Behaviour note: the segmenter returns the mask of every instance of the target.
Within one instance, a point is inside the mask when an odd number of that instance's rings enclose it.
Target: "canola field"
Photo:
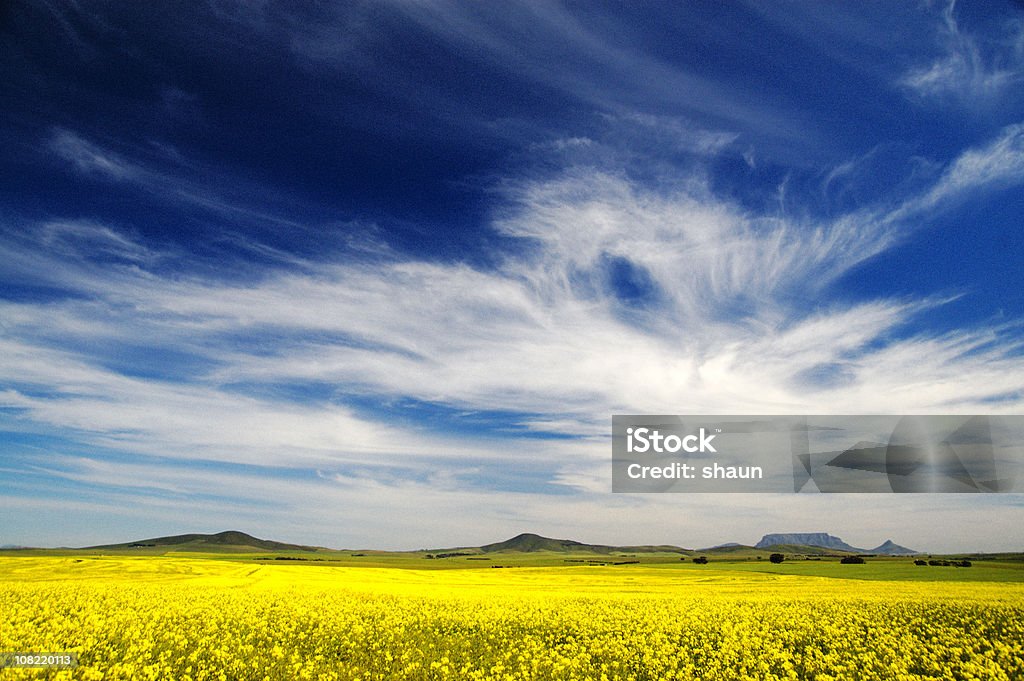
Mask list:
[[[431,570],[290,565],[170,557],[20,558],[0,558],[0,651],[77,652],[80,664],[72,670],[0,669],[0,681],[23,678],[236,680],[345,679],[722,679],[959,679],[1010,680],[1024,678],[1024,584],[989,582],[868,581],[684,567],[672,569],[649,566]]]

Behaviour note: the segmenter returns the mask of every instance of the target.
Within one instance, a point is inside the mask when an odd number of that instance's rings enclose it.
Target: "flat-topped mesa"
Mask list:
[[[901,555],[914,555],[920,552],[895,543],[890,538],[874,549],[865,549],[851,546],[838,537],[822,532],[812,533],[773,533],[764,535],[754,548],[765,549],[779,545],[802,546],[810,546],[832,550],[856,553],[865,553],[896,556]]]
[[[839,538],[824,532],[816,532],[812,533],[773,533],[764,535],[760,541],[756,544],[754,548],[764,549],[779,545],[797,545],[812,546],[840,551],[862,553],[866,550],[849,545]]]

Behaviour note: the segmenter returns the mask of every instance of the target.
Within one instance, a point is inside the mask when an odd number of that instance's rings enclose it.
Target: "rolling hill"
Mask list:
[[[920,552],[894,543],[891,539],[887,539],[883,544],[869,551],[872,553],[884,555],[918,555]]]
[[[195,533],[153,538],[124,543],[84,547],[91,550],[123,550],[160,549],[180,551],[219,552],[260,551],[318,551],[318,547],[305,546],[260,539],[239,531],[226,531],[215,534],[201,534]]]
[[[484,553],[507,552],[571,552],[605,554],[616,553],[689,553],[689,551],[678,546],[666,545],[614,546],[606,545],[588,544],[572,540],[558,539],[553,539],[530,533],[524,533],[504,541],[480,546],[479,550]]]
[[[751,557],[765,550],[811,556],[835,553],[870,553],[878,555],[904,556],[913,555],[918,552],[887,540],[875,549],[867,550],[850,546],[837,537],[824,533],[767,534],[754,546],[730,543],[698,550],[688,549],[673,545],[607,545],[586,543],[574,540],[551,538],[532,533],[523,533],[509,539],[480,546],[432,550],[433,554],[459,556],[521,553],[526,554],[548,553],[601,555],[624,554],[677,554],[684,556],[703,554],[742,557]],[[214,534],[193,533],[144,539],[130,542],[86,547],[82,550],[101,551],[124,551],[147,554],[159,554],[169,552],[222,553],[284,552],[337,552],[331,549],[287,543],[257,538],[240,531],[227,531]]]
[[[740,554],[748,554],[754,552],[755,548],[752,546],[732,542],[702,549],[697,552],[704,554],[721,555]]]

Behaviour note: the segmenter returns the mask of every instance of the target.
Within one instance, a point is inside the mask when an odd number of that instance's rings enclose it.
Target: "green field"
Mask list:
[[[96,550],[28,549],[0,551],[0,557],[47,557],[91,560],[102,557],[164,557],[184,559],[197,559],[310,567],[356,567],[436,570],[496,568],[557,567],[573,568],[598,567],[610,570],[633,570],[642,566],[653,566],[664,570],[695,571],[731,571],[841,579],[897,581],[959,581],[1024,582],[1024,554],[1000,554],[991,558],[971,556],[972,567],[914,565],[915,557],[867,557],[863,565],[840,564],[839,557],[805,556],[789,556],[783,563],[773,564],[768,559],[770,551],[710,552],[682,556],[678,553],[603,553],[542,551],[481,553],[471,549],[460,555],[442,558],[430,558],[426,556],[443,555],[440,551],[395,552],[373,551],[253,551],[251,547],[238,546],[216,551],[202,550],[183,550],[179,547],[146,547],[127,550]],[[695,555],[705,555],[710,559],[707,565],[694,564]],[[961,559],[963,555],[943,557]]]

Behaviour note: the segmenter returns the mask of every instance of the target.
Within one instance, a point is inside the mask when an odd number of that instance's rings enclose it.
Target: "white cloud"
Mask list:
[[[43,335],[54,324],[68,332],[119,335],[127,330],[149,344],[162,337],[167,347],[185,347],[217,366],[204,378],[209,389],[225,383],[325,380],[347,389],[468,406],[595,417],[616,405],[716,404],[770,391],[783,398],[788,380],[821,363],[843,361],[932,301],[881,301],[849,307],[814,305],[830,282],[889,245],[900,221],[949,197],[983,186],[1020,181],[1024,173],[1021,126],[1011,126],[992,144],[963,153],[932,188],[889,213],[861,212],[820,224],[754,216],[714,196],[696,179],[673,194],[642,189],[621,177],[579,169],[557,180],[520,185],[511,208],[495,224],[501,232],[534,245],[488,272],[464,266],[391,259],[370,264],[306,262],[301,271],[276,270],[255,283],[233,284],[199,276],[166,278],[136,269],[78,275],[75,281],[90,300],[39,305],[9,305],[7,317],[29,334]],[[617,297],[609,263],[623,263],[648,279],[651,300],[636,306]],[[275,338],[258,353],[234,347],[223,338],[234,334]],[[107,228],[94,227],[90,239],[102,238],[129,253],[141,248]],[[799,389],[783,403],[799,406]]]
[[[697,154],[703,156],[714,156],[734,143],[739,137],[739,133],[709,130],[688,119],[671,116],[645,114],[637,112],[628,112],[613,116],[607,116],[613,121],[620,124],[628,124],[634,128],[630,130],[635,145],[637,139],[649,137],[653,143],[667,150]]]
[[[615,22],[596,7],[582,13],[562,6],[517,2],[504,3],[500,7],[440,2],[395,3],[391,8],[415,30],[424,32],[439,48],[476,66],[506,70],[519,80],[603,113],[632,117],[636,111],[681,111],[694,118],[726,121],[729,128],[741,129],[788,144],[811,148],[818,135],[795,122],[797,115],[765,100],[756,89],[731,90],[696,67],[687,68],[668,61],[649,45],[626,32],[614,31]],[[485,129],[494,124],[494,115],[474,108],[468,99],[452,98],[447,91],[411,77],[393,65],[379,43],[391,28],[361,7],[334,7],[325,19],[312,25],[292,25],[289,45],[300,63],[318,71],[326,67],[359,79],[420,113]],[[732,140],[729,133],[700,136],[685,131],[673,140],[689,151],[711,149]],[[672,121],[667,117],[643,116],[650,123],[661,117],[660,123]],[[553,69],[552,64],[572,65]]]
[[[62,128],[53,128],[45,146],[52,153],[69,162],[73,170],[83,175],[133,187],[165,203],[182,204],[201,209],[244,225],[270,225],[278,228],[305,229],[304,225],[285,217],[280,213],[273,213],[254,206],[250,197],[260,193],[264,202],[294,203],[294,199],[268,194],[266,188],[255,189],[236,178],[219,177],[212,168],[202,168],[188,163],[178,151],[172,148],[155,145],[146,148],[145,153],[133,148],[133,158],[117,152],[86,138],[74,131]],[[196,175],[203,175],[203,181],[196,181]]]
[[[39,231],[41,245],[51,252],[57,251],[69,255],[83,254],[109,256],[134,262],[141,262],[153,259],[156,255],[136,241],[104,225],[89,220],[56,220],[43,224]]]
[[[994,141],[983,147],[966,151],[950,166],[935,189],[926,196],[930,198],[951,194],[989,185],[1003,186],[1019,183],[1024,177],[1024,122],[1005,127]]]
[[[64,285],[77,284],[86,301],[4,304],[9,336],[1,367],[6,384],[31,387],[7,392],[7,403],[33,420],[94,434],[113,446],[228,460],[270,463],[368,454],[483,456],[481,447],[396,430],[336,404],[298,404],[230,386],[327,383],[344,395],[402,396],[460,408],[520,411],[527,426],[589,436],[610,413],[816,411],[825,400],[837,412],[968,410],[1024,381],[1024,365],[984,331],[875,343],[934,301],[878,301],[847,306],[816,303],[829,283],[890,243],[893,216],[849,215],[829,223],[803,224],[751,216],[694,182],[672,195],[644,190],[617,176],[578,171],[558,180],[521,186],[515,205],[495,225],[501,232],[534,244],[493,270],[393,259],[371,264],[309,261],[301,270],[278,270],[241,285],[199,276],[168,278],[137,267],[84,272]],[[963,154],[930,192],[905,204],[919,207],[966,188],[1019,177],[1019,130],[1012,129],[990,146]],[[158,358],[169,351],[184,353],[206,366],[198,375],[175,377],[172,361],[161,380],[127,377],[116,369],[118,348],[124,343],[144,346]],[[651,301],[621,300],[611,279],[609,262],[623,263],[648,279]],[[132,254],[140,247],[109,229],[94,227],[88,236]],[[820,366],[842,366],[842,385],[822,385],[803,380]],[[73,254],[58,253],[44,270],[76,271]],[[561,448],[548,443],[545,456]]]
[[[955,0],[950,0],[942,13],[942,24],[938,36],[944,53],[931,63],[913,68],[898,81],[900,85],[916,96],[930,99],[951,97],[968,107],[984,107],[993,103],[1010,88],[1017,86],[1024,78],[1024,53],[1020,48],[1024,33],[1024,22],[1017,20],[1007,25],[1007,33],[1002,41],[983,41],[978,37],[962,30],[955,16]]]
[[[58,128],[54,130],[49,142],[49,147],[53,153],[72,163],[78,171],[91,175],[97,175],[113,181],[139,181],[144,173],[140,168],[121,156],[92,143],[72,131]]]
[[[906,200],[898,207],[882,218],[887,223],[895,224],[909,220],[928,212],[965,199],[975,192],[995,190],[1019,184],[1024,180],[1024,123],[1016,123],[1003,128],[995,139],[984,145],[966,150],[946,168],[938,180],[927,190]]]

